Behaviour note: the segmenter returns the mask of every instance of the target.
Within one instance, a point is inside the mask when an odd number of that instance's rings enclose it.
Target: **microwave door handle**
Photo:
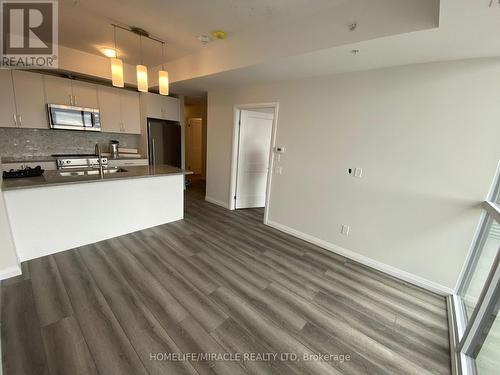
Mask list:
[[[48,109],[49,125],[49,127],[53,127],[55,124],[53,113],[53,110],[50,106]]]

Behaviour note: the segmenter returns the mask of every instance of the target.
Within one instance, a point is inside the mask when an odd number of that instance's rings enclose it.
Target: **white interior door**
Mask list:
[[[254,110],[241,110],[240,114],[239,135],[237,176],[236,183],[236,200],[235,205],[236,209],[242,208],[265,207],[267,178],[269,165],[269,156],[271,144],[273,117],[271,113],[258,112]]]
[[[187,169],[191,171],[195,174],[202,174],[202,155],[203,151],[202,146],[202,118],[191,118],[188,122],[188,126],[186,134],[186,143],[187,147],[186,158]]]

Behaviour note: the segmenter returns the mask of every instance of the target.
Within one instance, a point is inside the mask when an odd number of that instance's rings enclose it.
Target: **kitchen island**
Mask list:
[[[46,171],[43,176],[2,180],[2,191],[18,257],[23,261],[66,250],[155,226],[182,219],[183,209],[184,175],[192,172],[166,165],[109,168],[101,175],[98,170],[69,170]]]

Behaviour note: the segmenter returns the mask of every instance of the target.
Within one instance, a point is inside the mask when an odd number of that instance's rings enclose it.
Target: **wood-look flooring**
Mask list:
[[[183,220],[23,263],[23,275],[2,282],[1,321],[2,355],[4,375],[64,375],[229,374],[450,374],[450,363],[445,299],[263,225],[261,208],[231,212],[202,200],[203,196],[196,191],[186,193],[185,216]],[[296,353],[298,360],[222,361],[217,358],[185,361],[165,360],[158,353],[269,353]],[[313,353],[349,355],[349,360],[304,361],[304,355]]]

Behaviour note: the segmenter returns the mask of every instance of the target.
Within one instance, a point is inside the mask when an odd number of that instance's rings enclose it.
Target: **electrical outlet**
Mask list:
[[[348,225],[342,225],[341,230],[341,234],[347,236],[348,236],[350,231],[350,226]]]
[[[282,169],[283,170],[281,166],[276,166],[275,169],[275,173],[279,175],[283,174],[282,173]]]

